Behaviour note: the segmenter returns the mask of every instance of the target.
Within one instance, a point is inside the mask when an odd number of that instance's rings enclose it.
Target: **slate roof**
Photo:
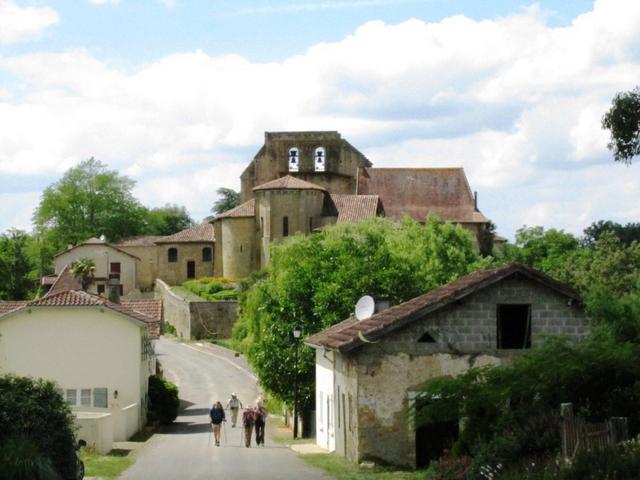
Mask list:
[[[330,194],[330,198],[335,206],[337,213],[337,223],[355,222],[376,216],[381,209],[379,198],[377,195],[359,195],[337,194]]]
[[[167,243],[190,243],[215,242],[215,234],[213,225],[209,223],[202,223],[183,230],[172,235],[163,237],[154,242],[158,244]]]
[[[138,236],[126,238],[121,240],[114,245],[120,247],[126,247],[149,246],[155,246],[155,242],[165,237],[164,236],[150,235],[144,236]]]
[[[253,217],[255,214],[255,199],[251,199],[234,208],[220,214],[215,217],[214,220],[222,218],[234,218]]]
[[[282,177],[265,183],[253,188],[253,191],[272,190],[278,190],[282,189],[293,190],[317,190],[326,192],[325,188],[321,186],[299,179],[290,175],[287,175]]]
[[[462,223],[484,223],[489,220],[475,208],[475,200],[462,168],[361,168],[358,177],[358,194],[378,194],[386,216],[399,221],[406,213],[417,221],[423,222],[429,214],[434,214],[443,220]]]
[[[107,242],[103,240],[93,237],[79,244],[66,249],[66,250],[60,252],[52,258],[56,258],[79,247],[90,245],[101,245],[106,246],[140,261],[140,258],[134,255],[119,248],[115,245]]]
[[[361,321],[351,317],[337,324],[306,339],[304,343],[317,348],[322,347],[343,352],[347,352],[364,344],[363,335],[368,341],[373,341],[411,322],[480,290],[513,275],[519,274],[538,282],[576,301],[581,302],[578,292],[570,286],[556,280],[536,270],[517,263],[506,266],[474,272],[459,279],[408,301],[373,315],[369,318]]]

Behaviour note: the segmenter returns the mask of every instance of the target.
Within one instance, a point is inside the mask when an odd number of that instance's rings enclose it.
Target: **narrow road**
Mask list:
[[[325,480],[332,478],[309,466],[285,445],[272,441],[268,427],[264,447],[255,447],[255,435],[250,449],[241,444],[241,430],[240,425],[233,429],[229,418],[224,429],[220,448],[215,446],[210,434],[208,411],[213,401],[220,400],[224,405],[232,392],[236,392],[243,404],[255,404],[258,394],[255,379],[252,374],[239,366],[224,350],[199,344],[184,344],[162,338],[156,342],[156,351],[167,378],[178,385],[183,409],[174,423],[154,435],[139,453],[136,463],[122,475],[121,479],[185,480],[208,479],[296,479]]]

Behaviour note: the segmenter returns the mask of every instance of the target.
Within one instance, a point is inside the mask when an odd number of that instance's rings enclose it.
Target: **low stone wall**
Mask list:
[[[189,301],[175,294],[166,283],[159,279],[156,282],[156,293],[163,303],[164,321],[170,324],[176,329],[177,335],[180,339],[199,339],[207,337],[216,338],[230,338],[233,325],[237,317],[237,302],[232,300],[216,301]]]

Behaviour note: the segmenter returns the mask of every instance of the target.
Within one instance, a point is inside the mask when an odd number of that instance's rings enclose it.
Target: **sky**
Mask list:
[[[594,220],[609,219],[622,223],[640,221],[640,159],[630,166],[613,162],[601,120],[615,94],[640,85],[640,0],[542,0],[534,3],[515,0],[287,0],[276,1],[98,0],[0,0],[0,232],[13,227],[29,230],[42,190],[79,162],[92,156],[136,181],[135,195],[145,206],[184,205],[196,221],[208,215],[219,187],[239,188],[239,175],[263,143],[265,131],[300,130],[337,130],[378,167],[464,167],[472,189],[478,192],[480,210],[496,224],[498,233],[512,240],[519,227],[541,225],[578,234]]]

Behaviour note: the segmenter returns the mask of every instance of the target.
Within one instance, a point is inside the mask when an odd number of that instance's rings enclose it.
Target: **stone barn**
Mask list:
[[[413,468],[425,466],[449,446],[457,434],[458,424],[437,424],[415,430],[410,419],[412,400],[425,382],[436,377],[458,375],[473,367],[505,364],[549,335],[562,335],[578,341],[588,333],[588,322],[577,291],[535,270],[518,264],[475,272],[409,301],[376,313],[361,321],[352,317],[307,339],[305,343],[316,349],[316,438],[319,445],[355,461],[372,460]]]

